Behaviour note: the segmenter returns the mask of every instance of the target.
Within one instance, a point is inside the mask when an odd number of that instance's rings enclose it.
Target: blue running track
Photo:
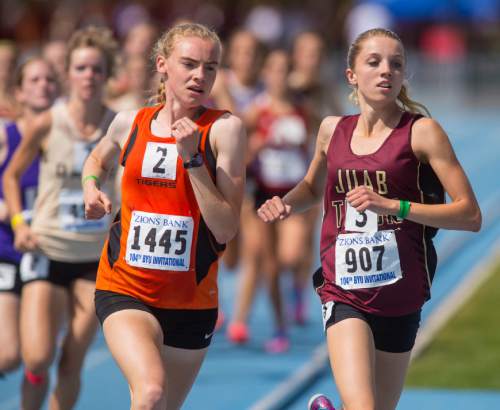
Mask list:
[[[273,327],[267,300],[263,291],[258,295],[250,321],[251,341],[243,347],[234,347],[227,342],[222,331],[216,334],[206,361],[183,409],[224,410],[241,410],[250,408],[272,392],[310,359],[314,350],[324,342],[323,338],[319,303],[311,288],[308,298],[309,310],[309,321],[304,327],[291,327],[292,346],[289,353],[277,356],[271,356],[264,353],[263,344],[272,333]],[[433,298],[425,307],[423,319],[424,323],[444,298],[473,268],[493,251],[493,246],[500,237],[500,212],[497,204],[500,199],[500,124],[497,110],[447,114],[446,109],[434,109],[436,116],[450,136],[458,156],[470,178],[481,205],[485,218],[482,233],[474,234],[441,231],[437,238],[438,253],[441,257],[433,289]],[[101,333],[99,333],[85,362],[82,392],[76,410],[129,409],[129,392],[125,381],[107,350]],[[500,391],[460,391],[407,389],[404,393],[398,408],[402,410],[433,409],[468,409],[485,410],[500,409]],[[281,403],[281,407],[294,410],[305,410],[308,399],[313,393],[322,392],[338,399],[328,367],[323,370],[316,379],[293,394],[289,403]],[[22,371],[16,371],[0,381],[0,410],[13,410],[19,408],[19,389]],[[237,273],[222,270],[220,277],[222,307],[228,316],[232,308]],[[285,291],[291,289],[285,279],[284,284]]]

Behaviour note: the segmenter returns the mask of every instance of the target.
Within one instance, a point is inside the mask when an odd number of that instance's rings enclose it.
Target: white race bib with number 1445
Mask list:
[[[194,222],[192,217],[151,213],[139,211],[133,211],[131,216],[130,227],[127,240],[126,261],[129,265],[139,267],[154,269],[174,271],[189,271]]]

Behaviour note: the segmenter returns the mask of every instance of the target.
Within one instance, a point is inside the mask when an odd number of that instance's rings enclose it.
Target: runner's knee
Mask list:
[[[19,366],[21,362],[20,353],[18,348],[14,346],[2,346],[2,353],[0,356],[0,371],[5,372],[10,371],[15,369]]]
[[[132,399],[133,401],[133,408],[139,410],[148,410],[157,408],[158,404],[165,400],[165,391],[164,387],[161,383],[144,381],[141,386],[136,389],[133,389]]]
[[[26,369],[35,374],[39,374],[46,373],[53,361],[54,357],[54,352],[29,352],[27,353],[23,353],[23,361],[25,365]]]

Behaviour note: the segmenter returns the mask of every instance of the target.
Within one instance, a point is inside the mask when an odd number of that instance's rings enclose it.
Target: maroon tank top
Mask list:
[[[400,220],[393,216],[374,216],[374,231],[362,233],[346,230],[346,193],[360,184],[370,186],[379,194],[392,199],[403,199],[419,203],[443,202],[444,196],[442,187],[430,166],[422,163],[417,159],[411,147],[411,130],[413,122],[422,116],[404,112],[399,123],[377,151],[368,155],[356,155],[351,148],[351,140],[359,115],[343,117],[338,123],[327,151],[327,179],[324,198],[324,215],[321,234],[320,252],[322,267],[322,276],[315,278],[315,287],[323,303],[334,301],[349,304],[365,312],[385,316],[399,316],[417,311],[430,296],[430,286],[435,270],[437,261],[432,239],[436,230],[408,220]]]

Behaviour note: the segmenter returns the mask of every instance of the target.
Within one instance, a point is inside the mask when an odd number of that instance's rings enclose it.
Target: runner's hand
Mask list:
[[[192,158],[198,151],[198,146],[201,134],[196,123],[187,117],[183,117],[175,122],[172,126],[172,134],[175,138],[178,153],[184,162]]]
[[[358,212],[362,212],[366,210],[372,211],[380,215],[396,215],[399,210],[399,201],[392,199],[386,198],[374,192],[373,190],[366,186],[358,186],[346,194],[346,199]]]
[[[260,218],[265,222],[269,223],[274,222],[278,220],[283,220],[288,217],[291,213],[291,206],[285,203],[282,198],[275,196],[268,200],[258,209],[257,213]]]
[[[98,219],[102,218],[105,214],[110,214],[112,209],[112,204],[107,195],[103,192],[98,189],[95,185],[89,184],[85,184],[84,191],[85,215],[85,219]]]
[[[198,151],[198,146],[201,134],[196,123],[187,117],[183,117],[174,122],[173,114],[174,112],[174,94],[166,84],[166,103],[167,113],[169,117],[169,123],[171,127],[171,135],[175,138],[178,154],[181,158],[183,162],[189,161]]]
[[[14,246],[18,251],[23,252],[27,252],[36,250],[38,246],[38,242],[36,237],[33,233],[31,229],[28,225],[24,223],[20,223],[15,230]]]

